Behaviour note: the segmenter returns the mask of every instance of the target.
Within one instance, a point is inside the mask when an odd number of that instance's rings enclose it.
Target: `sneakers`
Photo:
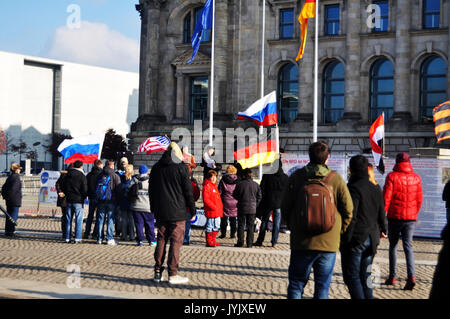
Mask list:
[[[137,246],[140,246],[138,247],[143,246],[143,242],[141,241],[140,240],[137,244]]]
[[[389,278],[385,281],[385,285],[395,285],[396,283],[396,279],[395,277],[393,278]]]
[[[163,280],[163,276],[162,274],[164,269],[163,268],[159,270],[155,270],[154,277],[153,281],[158,283],[162,281]]]
[[[114,246],[118,245],[117,244],[114,239],[109,240],[107,241],[107,245]]]
[[[76,244],[81,244],[82,243],[82,239],[75,239],[74,242]]]
[[[70,239],[65,239],[65,243],[70,243]]]
[[[408,277],[408,278],[405,285],[403,289],[406,290],[413,290],[414,286],[415,288],[416,282],[415,276],[410,276],[412,277]]]
[[[188,282],[190,280],[186,277],[184,277],[177,275],[173,276],[169,276],[169,283],[172,284],[183,284]]]
[[[102,240],[97,240],[97,244],[100,245],[102,244]]]
[[[150,243],[150,246],[154,247],[157,246],[157,242],[155,241],[154,241]]]

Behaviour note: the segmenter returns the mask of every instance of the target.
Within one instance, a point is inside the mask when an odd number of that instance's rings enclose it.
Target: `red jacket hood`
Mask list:
[[[414,172],[413,167],[412,169],[412,164],[409,162],[400,162],[395,165],[393,171],[397,172],[406,173],[410,173]]]

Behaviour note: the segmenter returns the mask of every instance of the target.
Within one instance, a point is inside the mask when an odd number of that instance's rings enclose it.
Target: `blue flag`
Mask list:
[[[205,30],[212,29],[213,15],[213,11],[212,0],[207,0],[207,1],[202,11],[200,16],[197,21],[191,41],[193,50],[193,54],[191,58],[187,63],[191,63],[194,59],[199,49],[202,37],[203,31]]]

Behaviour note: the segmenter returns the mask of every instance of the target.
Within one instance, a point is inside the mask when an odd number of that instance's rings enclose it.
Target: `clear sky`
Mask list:
[[[10,52],[62,60],[72,62],[108,67],[130,71],[137,72],[139,64],[140,18],[135,6],[140,0],[0,0],[0,50]]]

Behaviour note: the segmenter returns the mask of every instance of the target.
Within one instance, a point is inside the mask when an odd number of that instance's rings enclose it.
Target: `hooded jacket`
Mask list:
[[[204,209],[206,218],[218,218],[223,217],[223,206],[219,191],[216,184],[209,179],[205,179],[203,186],[203,195]]]
[[[419,176],[414,172],[410,162],[400,162],[395,165],[393,170],[394,171],[388,174],[383,190],[385,205],[385,209],[388,219],[403,220],[408,220],[413,221],[417,220],[417,216],[421,207],[423,198],[421,180]]]
[[[147,213],[151,212],[148,188],[149,190],[149,178],[148,173],[144,175],[138,175],[134,176],[131,183],[136,185],[137,189],[137,195],[136,200],[130,203],[130,209],[137,212],[147,212]]]
[[[192,184],[189,178],[189,174],[187,166],[182,161],[182,155],[179,157],[181,162],[175,163],[172,159],[172,150],[169,148],[163,155],[159,161],[154,165],[151,171],[149,181],[149,190],[150,204],[155,217],[158,222],[167,222],[186,221],[188,208],[192,218],[196,213]]]
[[[261,190],[258,184],[252,180],[252,178],[248,177],[240,181],[239,181],[233,193],[233,197],[238,200],[238,215],[249,215],[251,214],[256,215],[256,210],[262,198]]]
[[[90,200],[95,199],[95,193],[96,189],[97,181],[98,176],[102,173],[102,168],[95,166],[94,166],[90,172],[86,175],[88,186],[88,196]]]
[[[288,184],[288,177],[283,171],[280,165],[278,171],[274,174],[264,174],[260,185],[262,193],[263,200],[261,205],[264,210],[272,210],[281,208],[282,198]]]
[[[219,184],[218,189],[221,195],[223,206],[223,215],[226,217],[237,217],[238,211],[237,207],[238,201],[233,197],[233,193],[235,189],[238,182],[238,177],[234,174],[224,174]]]
[[[75,168],[71,168],[68,172],[66,176],[63,181],[62,189],[67,199],[67,203],[72,203],[83,204],[88,194],[87,180],[85,174],[80,170]]]
[[[288,184],[282,203],[282,217],[291,232],[290,235],[290,244],[291,250],[314,250],[328,252],[338,252],[340,245],[340,240],[341,236],[347,229],[352,219],[353,205],[352,199],[346,183],[338,173],[328,183],[333,189],[337,211],[334,227],[329,232],[313,236],[307,235],[301,231],[302,226],[296,223],[299,219],[293,218],[296,214],[300,214],[301,208],[300,209],[301,202],[299,199],[300,188],[307,179],[324,179],[332,170],[326,165],[322,165],[310,163],[303,168],[296,171],[289,177]]]

